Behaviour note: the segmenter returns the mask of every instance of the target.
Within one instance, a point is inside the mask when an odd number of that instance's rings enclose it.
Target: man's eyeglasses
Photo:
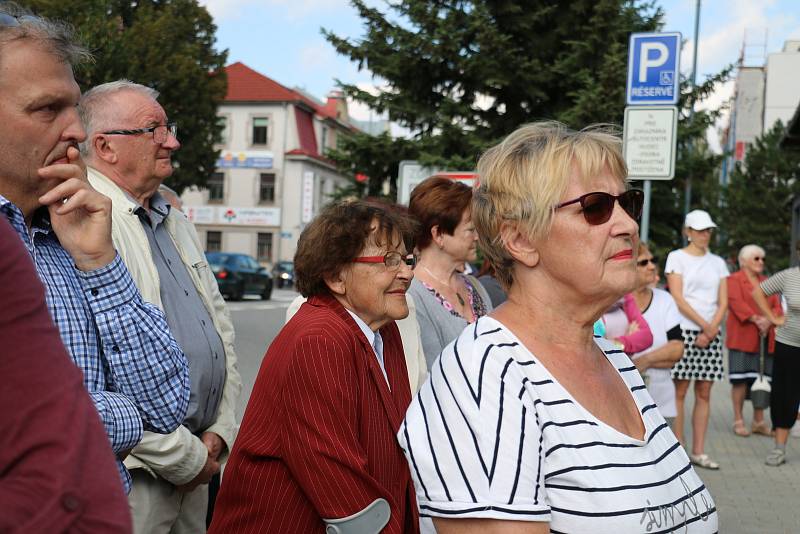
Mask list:
[[[399,252],[392,251],[382,256],[363,256],[354,258],[351,262],[358,263],[383,263],[389,270],[398,270],[403,262],[412,269],[416,268],[417,258],[415,255],[402,256]]]
[[[177,138],[177,123],[175,122],[144,128],[121,130],[113,130],[102,132],[105,135],[136,135],[148,133],[152,133],[154,143],[159,144],[165,143],[170,135]]]
[[[574,199],[559,204],[554,208],[557,209],[576,203],[580,203],[583,215],[587,223],[591,225],[598,225],[603,224],[609,220],[613,212],[614,202],[617,201],[622,208],[632,219],[637,220],[641,217],[643,205],[644,195],[643,191],[636,189],[631,189],[619,195],[614,195],[604,192],[591,192]]]
[[[765,261],[765,258],[763,257],[757,256],[752,258],[754,259],[752,260],[757,261]]]
[[[27,15],[23,15],[18,17],[11,15],[7,13],[0,13],[0,28],[5,27],[19,27],[21,22],[30,21],[34,21],[38,19],[33,16]]]
[[[657,265],[659,260],[655,257],[651,257],[653,258],[644,259],[637,261],[637,265],[641,267],[645,267],[646,266],[650,263],[650,264]]]

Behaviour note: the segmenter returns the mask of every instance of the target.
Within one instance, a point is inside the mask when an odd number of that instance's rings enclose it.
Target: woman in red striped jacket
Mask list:
[[[411,396],[399,331],[394,321],[408,316],[405,293],[413,276],[414,257],[408,255],[404,237],[410,235],[410,222],[401,214],[377,205],[360,202],[339,202],[328,207],[302,232],[294,260],[298,290],[309,299],[276,337],[265,356],[224,476],[210,532],[243,534],[272,532],[297,533],[349,532],[418,533],[418,515],[415,494],[405,457],[395,438]]]

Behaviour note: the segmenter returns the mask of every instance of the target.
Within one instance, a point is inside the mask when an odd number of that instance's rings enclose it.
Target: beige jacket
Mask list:
[[[228,448],[220,456],[221,462],[227,458],[238,430],[235,414],[236,405],[242,388],[234,346],[234,330],[230,316],[213,274],[207,262],[194,227],[179,210],[171,210],[164,224],[188,270],[196,288],[212,319],[224,346],[227,376],[216,420],[207,430],[220,436]],[[112,200],[112,236],[115,248],[126,265],[145,300],[163,309],[160,297],[160,282],[145,232],[135,211],[138,206],[114,183],[95,169],[89,168],[88,175],[91,186]],[[202,469],[207,459],[207,450],[204,444],[185,427],[181,425],[177,430],[167,435],[145,432],[142,440],[125,460],[127,469],[143,468],[152,475],[161,477],[174,485],[189,483]]]

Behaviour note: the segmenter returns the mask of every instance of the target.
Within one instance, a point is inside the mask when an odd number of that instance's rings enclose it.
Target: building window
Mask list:
[[[207,187],[209,191],[209,203],[220,203],[224,201],[224,187],[225,177],[224,173],[218,172],[214,172],[207,182]]]
[[[222,233],[219,231],[206,231],[206,252],[217,252],[221,251]]]
[[[268,138],[268,118],[261,117],[259,118],[253,118],[252,145],[266,145]]]
[[[260,176],[259,197],[259,201],[263,203],[271,203],[275,201],[275,174],[269,173],[261,173]]]
[[[272,262],[273,233],[258,233],[257,238],[257,259],[261,262]]]
[[[224,145],[228,143],[230,130],[229,120],[229,116],[217,116],[217,122],[221,130],[220,135],[220,143]]]
[[[324,126],[323,125],[321,132],[321,148],[320,153],[321,155],[325,155],[328,145],[328,128]]]

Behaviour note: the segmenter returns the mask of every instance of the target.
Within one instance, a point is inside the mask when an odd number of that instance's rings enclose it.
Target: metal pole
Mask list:
[[[696,5],[695,18],[694,37],[693,58],[691,76],[691,89],[693,92],[696,86],[697,62],[697,55],[699,44],[699,26],[700,18],[701,0],[697,0]],[[684,211],[684,217],[690,211],[692,192],[692,182],[691,163],[690,165],[685,184]],[[695,102],[693,96],[690,97],[689,124],[691,126],[693,119]],[[688,144],[689,158],[692,158],[693,148],[693,144],[691,140]],[[683,238],[684,246],[687,244],[685,235]]]
[[[650,216],[651,196],[652,184],[651,180],[644,180],[644,200],[640,231],[640,241],[647,244],[649,237],[649,222]]]

